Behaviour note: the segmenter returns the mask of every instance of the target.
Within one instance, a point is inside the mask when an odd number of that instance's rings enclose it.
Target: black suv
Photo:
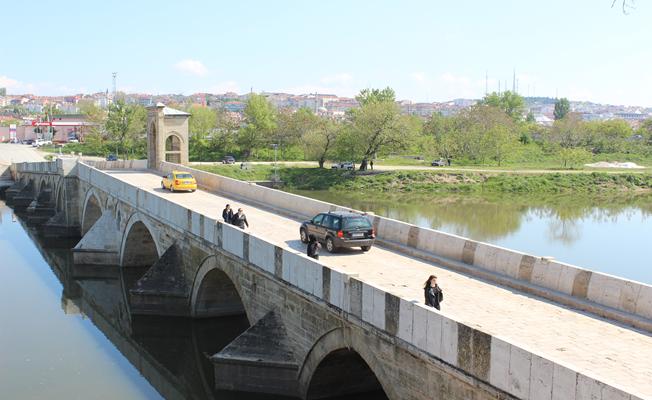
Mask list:
[[[303,243],[307,243],[310,235],[314,235],[318,241],[325,243],[326,249],[332,253],[343,247],[360,247],[364,251],[368,251],[374,243],[375,237],[375,233],[371,223],[365,215],[352,212],[330,212],[326,213],[320,213],[308,221],[303,222],[300,228],[300,238]]]

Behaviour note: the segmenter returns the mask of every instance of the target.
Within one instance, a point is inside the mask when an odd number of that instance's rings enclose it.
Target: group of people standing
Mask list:
[[[246,216],[244,213],[242,208],[238,208],[237,212],[233,214],[233,211],[229,204],[226,205],[222,213],[222,215],[224,222],[233,225],[240,227],[242,229],[248,228],[249,226]]]

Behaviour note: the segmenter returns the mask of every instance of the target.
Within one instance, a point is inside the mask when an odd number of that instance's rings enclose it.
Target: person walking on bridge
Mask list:
[[[435,275],[431,275],[425,283],[424,287],[425,305],[436,308],[438,310],[440,310],[440,304],[443,300],[443,293],[442,289],[438,286],[437,282],[437,278]]]
[[[231,222],[234,216],[233,211],[228,203],[226,205],[222,213],[222,216],[225,223],[231,224]]]
[[[242,208],[239,208],[237,213],[233,215],[231,223],[241,228],[241,229],[245,229],[245,225],[248,229],[249,225],[246,216],[244,213]]]
[[[319,243],[314,235],[310,235],[309,238],[309,242],[307,246],[307,256],[318,260],[319,258],[319,252],[321,248],[321,244]]]

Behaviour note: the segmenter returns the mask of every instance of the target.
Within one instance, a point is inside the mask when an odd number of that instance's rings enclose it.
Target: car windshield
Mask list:
[[[371,229],[371,224],[367,218],[360,216],[362,217],[352,217],[344,219],[344,225],[343,230],[359,229]]]
[[[185,174],[181,173],[183,174],[176,174],[176,178],[179,179],[191,179],[194,177],[190,174]]]

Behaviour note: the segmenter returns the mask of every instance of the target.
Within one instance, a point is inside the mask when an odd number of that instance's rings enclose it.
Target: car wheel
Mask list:
[[[195,189],[194,189],[192,190],[191,191],[191,192],[195,192]]]
[[[329,253],[333,253],[336,252],[336,248],[332,238],[330,237],[329,236],[326,240],[326,248]]]
[[[161,188],[163,189],[166,189],[164,184],[162,180],[161,184]]]
[[[170,192],[175,192],[175,190],[173,186],[174,185],[170,185],[170,189],[169,187]]]
[[[302,228],[301,230],[300,228],[300,238],[302,243],[304,243],[304,244],[309,242],[308,237],[306,230]]]
[[[369,251],[371,247],[372,246],[361,246],[362,251],[365,252]]]

